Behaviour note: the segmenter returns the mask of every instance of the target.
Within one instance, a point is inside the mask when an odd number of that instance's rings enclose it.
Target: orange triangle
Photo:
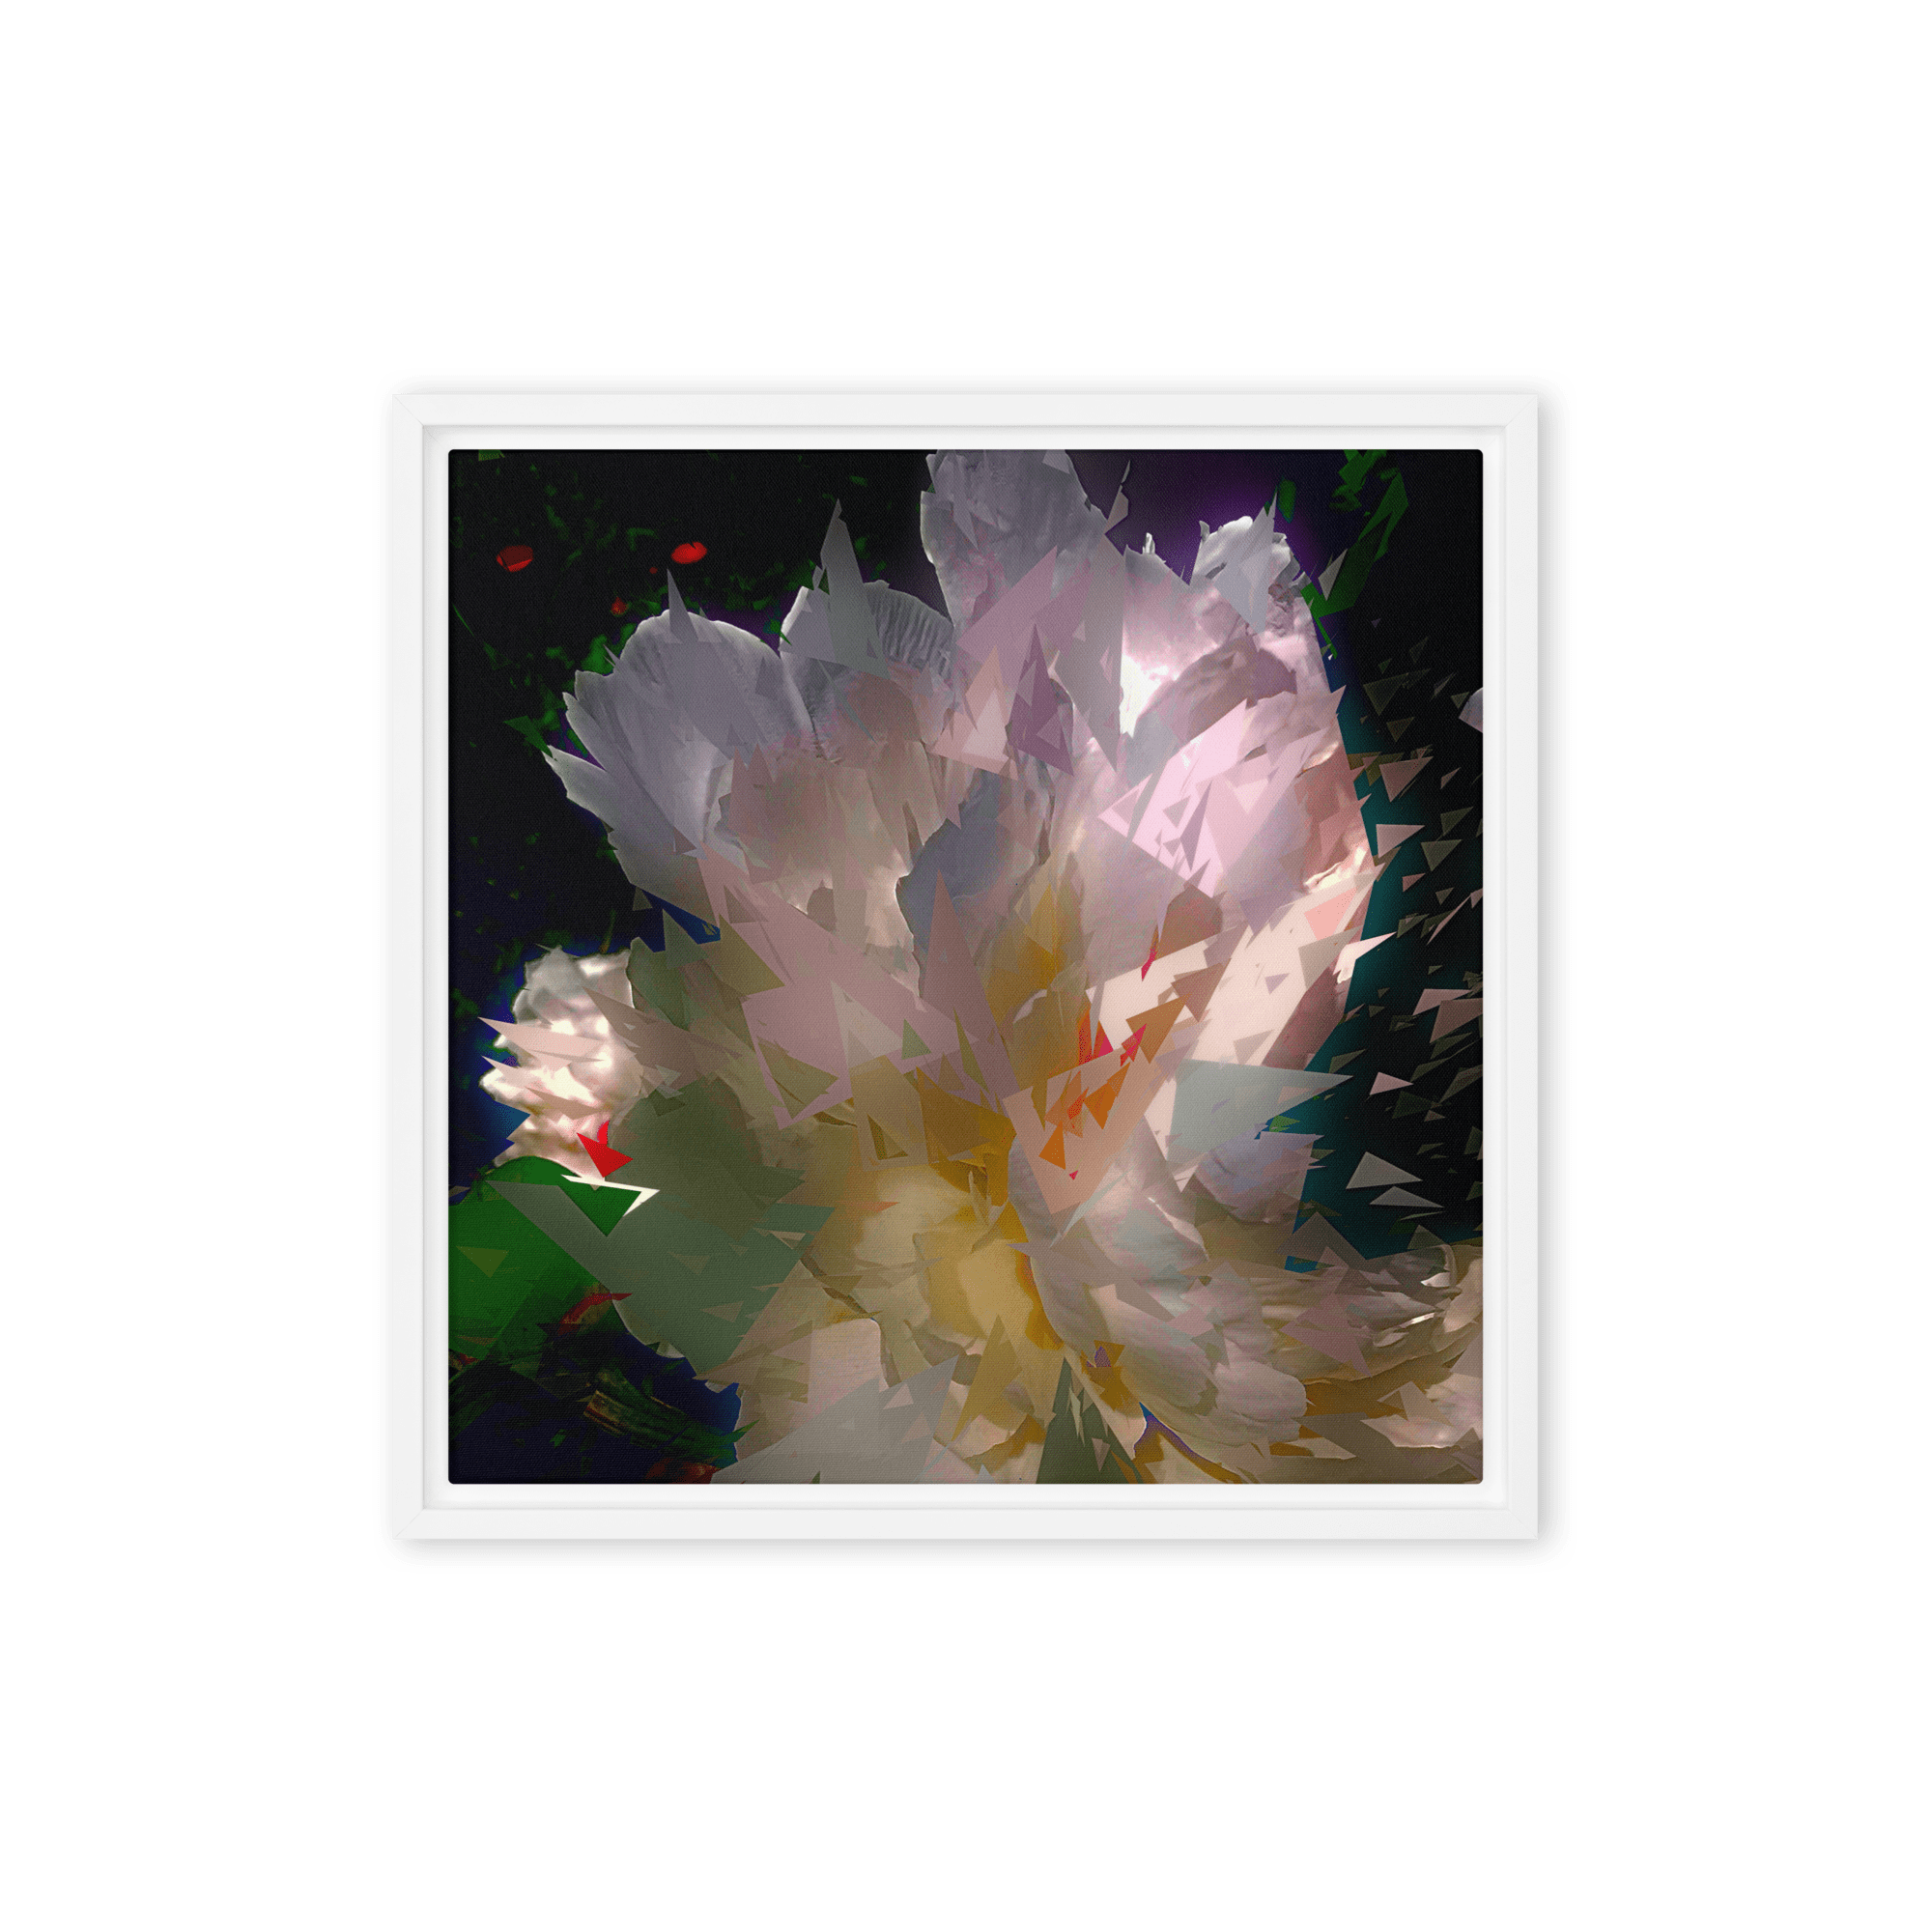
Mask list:
[[[1068,1076],[1058,1097],[1047,1110],[1044,1117],[1047,1122],[1059,1124],[1065,1124],[1079,1108],[1084,1084],[1077,1069]]]
[[[1184,1001],[1173,1000],[1162,1004],[1151,1009],[1130,1016],[1129,1025],[1145,1036],[1141,1044],[1142,1056],[1151,1063],[1156,1058],[1174,1026],[1183,1011]]]
[[[1065,1168],[1066,1159],[1064,1128],[1057,1127],[1040,1151],[1039,1158]]]
[[[1104,1129],[1111,1107],[1118,1098],[1124,1082],[1128,1066],[1123,1065],[1103,1085],[1085,1096],[1085,1106],[1098,1126]]]

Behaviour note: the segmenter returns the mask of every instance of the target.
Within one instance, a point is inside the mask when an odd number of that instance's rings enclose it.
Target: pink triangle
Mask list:
[[[1392,802],[1404,791],[1430,760],[1430,754],[1424,753],[1410,759],[1382,765],[1381,772],[1387,799]]]

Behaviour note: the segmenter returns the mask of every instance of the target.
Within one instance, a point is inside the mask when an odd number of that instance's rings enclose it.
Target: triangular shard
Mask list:
[[[828,620],[833,656],[849,668],[884,677],[890,674],[890,667],[881,648],[875,623],[848,529],[843,521],[839,506],[836,506],[821,554],[826,575],[829,606]]]
[[[812,1103],[833,1085],[837,1076],[831,1072],[800,1061],[770,1040],[760,1040],[759,1046],[774,1082],[794,1115]]]
[[[1128,1026],[1132,1030],[1122,1050],[1136,1044],[1143,1059],[1151,1064],[1159,1055],[1173,1027],[1186,1009],[1183,1000],[1173,999],[1129,1017]]]
[[[987,1082],[970,1043],[964,1037],[962,1033],[960,1043],[960,1058],[966,1075],[978,1086],[983,1090],[987,1087]]]
[[[609,1147],[605,1144],[586,1135],[579,1134],[579,1143],[602,1175],[607,1178],[631,1163],[632,1157]]]
[[[1098,1125],[1104,1130],[1113,1105],[1119,1097],[1127,1076],[1128,1067],[1123,1064],[1103,1085],[1083,1096],[1083,1105]]]
[[[1350,1189],[1418,1180],[1419,1177],[1371,1153],[1365,1153],[1346,1185]]]
[[[1030,755],[1071,776],[1073,768],[1067,753],[1060,711],[1060,694],[1048,674],[1039,636],[1036,627],[1015,690],[1009,729],[1009,742],[1015,755]]]
[[[1177,976],[1173,984],[1181,1001],[1197,1019],[1206,1017],[1208,1002],[1227,970],[1227,962],[1218,965]]]
[[[1404,760],[1384,762],[1379,769],[1384,784],[1386,797],[1392,802],[1409,785],[1420,772],[1430,761],[1430,753],[1424,753]]]
[[[622,1179],[606,1183],[581,1182],[569,1195],[583,1215],[601,1232],[609,1234],[630,1213],[645,1201],[654,1197],[656,1190],[639,1187],[633,1189]]]

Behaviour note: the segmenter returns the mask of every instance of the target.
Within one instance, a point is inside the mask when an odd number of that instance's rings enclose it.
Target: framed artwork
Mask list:
[[[1518,1537],[1535,1534],[1536,412],[1527,396],[413,396],[394,406],[393,1325],[395,1527],[411,1537]]]

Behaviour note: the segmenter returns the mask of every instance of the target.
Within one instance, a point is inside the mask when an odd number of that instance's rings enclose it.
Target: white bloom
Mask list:
[[[1473,1469],[1480,1353],[1456,1366],[1475,1313],[1437,1249],[1365,1262],[1315,1223],[1293,1228],[1314,1137],[1257,1134],[1341,1014],[1376,870],[1297,566],[1268,509],[1203,533],[1188,580],[1149,549],[1117,554],[1064,455],[1009,451],[934,457],[921,523],[949,613],[862,579],[841,521],[834,520],[817,577],[786,616],[782,653],[682,605],[638,628],[610,675],[581,675],[567,712],[593,760],[551,754],[571,798],[602,816],[632,883],[727,928],[715,957],[684,967],[707,1015],[685,1068],[723,1080],[759,1164],[810,1176],[795,1201],[841,1209],[803,1247],[794,1276],[702,1367],[737,1383],[767,1471],[849,1470],[809,1433],[838,1403],[855,1404],[915,1481],[938,1466],[994,1481],[1032,1480],[1064,1370],[1099,1414],[1150,1480],[1295,1481],[1315,1459],[1375,1458],[1376,1479],[1406,1480],[1406,1454]],[[683,1019],[611,1020],[593,996],[632,1008],[625,957],[551,953],[531,967],[485,1091],[527,1114],[510,1147],[597,1177],[583,1145],[646,1092],[654,1028],[685,1039]],[[1368,1377],[1395,1394],[1362,1398],[1378,1427],[1309,1398],[1308,1384]],[[806,1339],[860,1318],[839,1339],[865,1357],[860,1388]],[[952,933],[938,971],[937,880]],[[1133,1044],[1157,1007],[1161,1047]],[[1186,1063],[1187,1132],[1175,1123]]]

